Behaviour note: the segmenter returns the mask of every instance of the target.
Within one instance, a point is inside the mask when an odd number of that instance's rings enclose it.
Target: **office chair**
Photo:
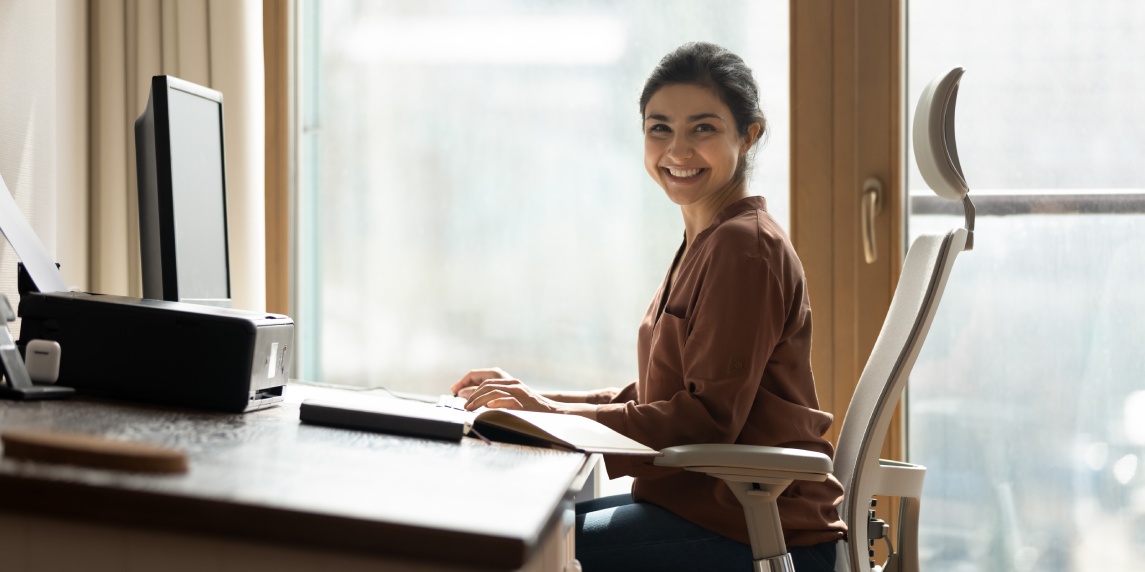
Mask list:
[[[926,183],[941,197],[963,202],[966,225],[944,234],[921,235],[910,246],[886,319],[858,383],[842,426],[834,464],[826,455],[797,449],[729,444],[686,445],[664,449],[656,464],[706,473],[724,480],[744,507],[757,572],[790,572],[794,569],[784,543],[776,499],[794,480],[824,481],[832,471],[845,488],[840,514],[849,529],[847,538],[839,543],[836,572],[884,571],[918,572],[917,531],[920,499],[925,467],[878,459],[893,412],[930,327],[957,254],[972,247],[974,211],[958,159],[954,133],[954,115],[956,96],[963,69],[957,67],[928,84],[916,107],[913,135],[916,160]],[[899,497],[899,531],[894,543],[886,537],[888,528],[882,521],[869,518],[868,507],[873,494]],[[868,556],[871,541],[882,537],[890,547],[887,561],[877,566]]]

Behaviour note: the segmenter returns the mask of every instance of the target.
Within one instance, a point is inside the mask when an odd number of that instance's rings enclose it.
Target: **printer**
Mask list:
[[[288,316],[195,304],[76,292],[40,292],[22,289],[18,312],[22,320],[20,346],[33,339],[56,341],[62,347],[58,384],[75,388],[79,393],[230,412],[245,412],[269,406],[282,401],[292,353],[294,323]]]

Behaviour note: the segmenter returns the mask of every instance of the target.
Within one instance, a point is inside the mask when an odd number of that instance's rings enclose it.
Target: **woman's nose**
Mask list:
[[[693,149],[690,142],[687,138],[679,134],[674,134],[670,142],[667,151],[668,157],[675,161],[684,161],[690,159],[693,154]]]

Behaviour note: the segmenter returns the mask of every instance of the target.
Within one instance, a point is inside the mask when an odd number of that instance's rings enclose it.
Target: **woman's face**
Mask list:
[[[645,165],[649,174],[666,192],[671,201],[682,206],[692,205],[706,198],[717,199],[733,180],[740,162],[750,146],[746,139],[739,136],[730,110],[714,93],[705,87],[689,84],[671,84],[661,88],[653,94],[646,105],[644,119],[645,147]]]

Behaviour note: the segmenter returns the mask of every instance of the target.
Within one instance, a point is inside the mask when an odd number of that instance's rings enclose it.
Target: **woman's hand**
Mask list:
[[[500,368],[495,367],[493,368],[487,368],[471,370],[458,381],[451,386],[450,391],[457,396],[468,399],[484,381],[495,379],[513,379],[509,373]]]
[[[514,409],[548,412],[558,411],[557,405],[500,368],[488,368],[470,371],[450,388],[457,395],[467,399],[466,408],[472,410],[480,407]]]
[[[450,388],[455,394],[468,400],[465,406],[469,411],[480,407],[524,410],[582,415],[591,419],[595,419],[596,406],[585,403],[564,403],[552,400],[531,388],[505,371],[499,368],[489,368],[470,371]]]
[[[561,412],[557,403],[549,400],[519,380],[511,378],[495,378],[486,380],[471,393],[465,406],[469,410],[474,410],[480,407],[511,409],[546,412]]]

